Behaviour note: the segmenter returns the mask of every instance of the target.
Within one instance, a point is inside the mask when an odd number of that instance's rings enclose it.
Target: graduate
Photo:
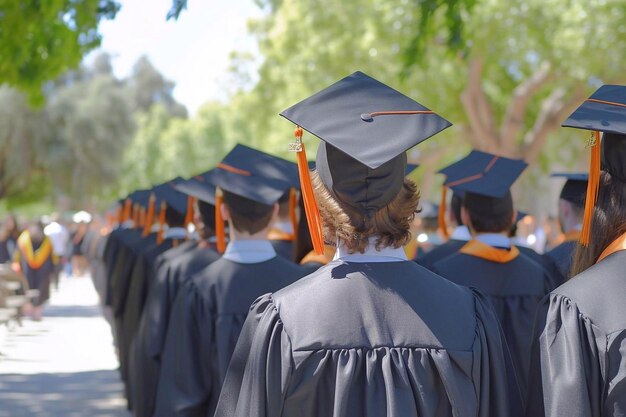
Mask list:
[[[179,178],[156,187],[152,190],[156,198],[155,206],[159,207],[159,213],[157,239],[155,243],[138,249],[129,279],[128,291],[121,317],[123,335],[120,356],[126,360],[121,361],[122,370],[126,372],[128,376],[126,385],[129,402],[132,407],[142,407],[145,403],[139,395],[140,391],[135,383],[137,375],[130,373],[138,369],[133,363],[132,351],[146,298],[152,284],[155,279],[160,255],[184,242],[189,237],[186,227],[188,204],[187,196],[177,191],[173,185],[183,180]]]
[[[579,240],[584,210],[588,177],[588,173],[554,173],[552,177],[562,177],[567,179],[560,194],[558,211],[559,215],[559,221],[561,228],[565,235],[565,241],[545,254],[557,267],[561,280],[560,284],[564,282],[572,275],[570,275],[574,253]]]
[[[471,230],[472,238],[458,252],[434,263],[433,271],[457,284],[477,289],[489,299],[500,321],[511,353],[522,392],[526,390],[534,315],[538,303],[553,287],[552,278],[542,266],[520,252],[519,248],[510,243],[509,232],[516,218],[510,187],[528,165],[524,162],[473,150],[469,155],[447,169],[446,186],[464,194],[461,211],[463,223]]]
[[[419,255],[414,261],[426,268],[431,269],[436,262],[458,251],[465,243],[471,239],[469,229],[464,225],[460,215],[461,211],[462,196],[455,192],[452,195],[450,202],[449,220],[452,220],[455,225],[454,229],[448,240],[444,243],[423,254]],[[442,206],[440,205],[439,219],[440,229],[446,228],[446,222],[442,222],[442,216],[446,215],[441,209]]]
[[[234,160],[245,160],[251,174],[281,180],[283,185],[283,194],[278,201],[279,207],[278,215],[268,232],[268,237],[277,254],[288,260],[293,261],[295,248],[294,244],[297,239],[297,225],[298,221],[296,216],[297,200],[297,191],[299,187],[297,164],[238,143],[230,152],[229,159]]]
[[[517,416],[522,407],[511,363],[496,317],[485,298],[472,290],[457,286],[408,260],[402,247],[410,240],[410,225],[418,206],[417,186],[405,177],[406,150],[450,126],[449,122],[413,100],[358,71],[281,113],[296,125],[296,142],[289,146],[297,152],[305,204],[315,250],[322,254],[324,241],[337,245],[335,260],[281,291],[258,298],[250,309],[230,365],[215,416],[299,416],[389,416]],[[318,150],[312,190],[304,149],[303,128],[322,139]]]
[[[193,275],[220,258],[215,242],[215,187],[210,180],[212,170],[184,181],[175,184],[175,189],[191,197],[196,200],[195,219],[194,223],[201,239],[200,241],[190,240],[161,254],[157,261],[158,267],[155,278],[150,287],[131,354],[133,370],[130,374],[133,378],[134,416],[153,416],[159,377],[162,350],[166,335],[173,303],[180,287]]]
[[[626,86],[606,85],[601,87],[564,122],[563,126],[592,131],[592,136],[588,144],[591,149],[590,167],[580,245],[576,252],[571,279],[550,293],[544,300],[537,316],[531,366],[531,380],[528,401],[527,416],[609,417],[623,416],[626,409],[626,353],[625,347],[626,333],[626,287],[624,274],[626,261]]]
[[[223,252],[223,219],[228,222],[230,239],[223,256],[186,282],[185,287],[179,291],[173,306],[165,344],[161,356],[161,368],[154,416],[159,417],[190,416],[212,416],[230,359],[251,303],[261,295],[278,290],[304,276],[304,270],[292,262],[278,255],[267,236],[278,214],[278,201],[288,186],[279,176],[260,175],[266,173],[251,154],[258,152],[248,147],[246,152],[235,151],[228,154],[215,170],[212,179],[217,188],[216,217],[218,249]]]

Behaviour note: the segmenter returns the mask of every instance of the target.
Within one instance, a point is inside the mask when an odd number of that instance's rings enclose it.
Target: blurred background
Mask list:
[[[292,125],[277,115],[281,110],[354,71],[361,70],[415,98],[453,122],[455,126],[408,153],[411,161],[422,165],[414,174],[425,199],[437,200],[441,181],[437,169],[474,148],[528,161],[531,165],[514,190],[520,209],[542,219],[555,214],[559,182],[548,179],[550,171],[584,169],[588,157],[585,133],[559,127],[563,119],[600,84],[626,83],[624,60],[626,49],[626,2],[622,0],[337,0],[66,0],[28,1],[6,0],[0,2],[0,217],[11,211],[30,218],[51,212],[102,211],[127,192],[178,176],[187,177],[212,167],[237,141],[292,159],[286,147],[293,137]]]

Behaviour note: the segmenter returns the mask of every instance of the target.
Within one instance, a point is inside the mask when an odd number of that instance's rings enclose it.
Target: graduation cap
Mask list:
[[[315,251],[319,254],[323,253],[323,242],[321,222],[310,181],[305,149],[302,139],[303,129],[322,139],[318,150],[316,160],[317,171],[321,180],[335,198],[357,212],[369,217],[388,204],[396,197],[403,184],[406,167],[406,151],[416,145],[448,127],[452,124],[424,106],[394,89],[361,72],[355,72],[323,90],[283,111],[281,115],[296,125],[296,143],[290,145],[291,150],[297,152],[301,185],[305,207]]]
[[[573,173],[555,172],[550,176],[557,178],[565,178],[566,180],[560,194],[560,199],[568,201],[580,207],[584,207],[589,175],[586,173]]]
[[[528,165],[522,160],[511,159],[480,151],[473,150],[464,158],[442,169],[437,172],[447,176],[442,188],[442,200],[440,205],[439,222],[441,231],[447,238],[447,228],[445,224],[445,214],[446,192],[448,188],[463,196],[468,192],[498,199],[505,197],[509,191],[512,185]]]
[[[215,205],[215,194],[216,188],[212,180],[213,169],[202,174],[197,175],[179,183],[174,185],[175,189],[180,192],[212,205]]]
[[[407,163],[405,171],[405,177],[409,175],[419,167],[419,164],[417,164]]]
[[[590,239],[592,217],[597,197],[599,185],[600,170],[602,169],[621,181],[626,182],[626,86],[612,85],[606,85],[601,87],[588,98],[563,122],[562,126],[594,131],[588,145],[591,149],[588,184],[585,202],[585,207],[582,232],[581,233],[581,244],[587,246]],[[603,132],[602,137],[599,132]]]
[[[243,145],[237,145],[217,166],[211,175],[210,180],[217,188],[215,201],[216,209],[216,233],[218,250],[221,254],[225,249],[225,230],[220,208],[223,203],[223,197],[221,190],[226,191],[242,198],[246,201],[251,201],[266,206],[270,206],[279,201],[286,191],[290,190],[290,206],[291,220],[296,231],[295,207],[297,203],[293,189],[295,173],[297,169],[295,164]],[[241,208],[247,216],[255,217],[260,214],[256,212],[263,207],[256,204],[242,204]]]

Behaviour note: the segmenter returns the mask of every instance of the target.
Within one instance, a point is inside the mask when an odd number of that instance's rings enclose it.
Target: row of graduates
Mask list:
[[[178,179],[127,196],[120,213],[120,226],[104,240],[101,259],[108,279],[107,301],[113,309],[122,376],[134,416],[415,416],[618,415],[626,399],[620,362],[621,319],[619,298],[625,289],[617,268],[624,257],[620,247],[607,255],[587,257],[587,268],[602,258],[581,285],[579,276],[564,284],[571,268],[579,273],[584,263],[574,258],[574,236],[583,227],[581,239],[589,238],[589,217],[580,225],[583,204],[598,212],[593,191],[599,181],[600,163],[594,164],[589,188],[586,175],[567,175],[560,205],[569,239],[545,257],[511,244],[507,234],[516,218],[510,187],[527,166],[524,162],[476,151],[441,171],[446,177],[444,188],[453,190],[452,206],[459,205],[457,218],[471,233],[471,239],[455,232],[447,243],[412,262],[402,248],[411,241],[410,224],[418,208],[417,186],[406,178],[406,150],[450,126],[449,122],[425,107],[359,71],[281,113],[296,125],[297,165],[238,144],[215,169],[187,180]],[[624,89],[606,85],[567,120],[570,126],[607,132],[614,138],[595,142],[592,155],[599,159],[600,143],[623,142],[614,103],[625,103]],[[303,140],[303,128],[321,139],[313,172],[308,170]],[[602,275],[592,272],[613,258],[613,279],[603,291],[603,308],[595,308]],[[201,219],[202,240],[190,239],[188,230],[194,199]],[[295,191],[301,189],[300,207],[309,226],[295,220]],[[153,225],[155,207],[161,207],[156,229]],[[613,166],[619,168],[623,155],[616,153]],[[224,222],[228,225],[229,242],[225,246]],[[591,307],[579,311],[576,302]],[[135,227],[143,216],[144,229]]]

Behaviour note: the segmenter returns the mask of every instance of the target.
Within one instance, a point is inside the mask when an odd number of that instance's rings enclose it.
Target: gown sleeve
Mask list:
[[[477,342],[474,348],[475,365],[473,379],[476,383],[480,417],[497,416],[523,416],[523,403],[512,360],[505,341],[505,337],[499,323],[498,319],[489,302],[483,295],[475,290],[471,290],[474,292],[477,323]]]
[[[210,364],[211,342],[214,332],[212,328],[214,322],[210,309],[206,307],[196,287],[193,282],[189,282],[179,293],[175,300],[162,356],[155,413],[155,417],[204,417],[212,387],[210,375],[212,371]]]
[[[250,309],[231,360],[214,417],[261,417],[280,416],[292,368],[291,344],[285,331],[277,309],[269,294],[257,299]]]
[[[549,294],[544,300],[538,311],[535,326],[535,333],[532,351],[528,399],[526,415],[553,417],[559,416],[582,417],[598,417],[602,415],[602,394],[603,390],[602,365],[602,352],[597,348],[606,339],[590,320],[581,314],[576,304],[567,297],[556,294]]]

